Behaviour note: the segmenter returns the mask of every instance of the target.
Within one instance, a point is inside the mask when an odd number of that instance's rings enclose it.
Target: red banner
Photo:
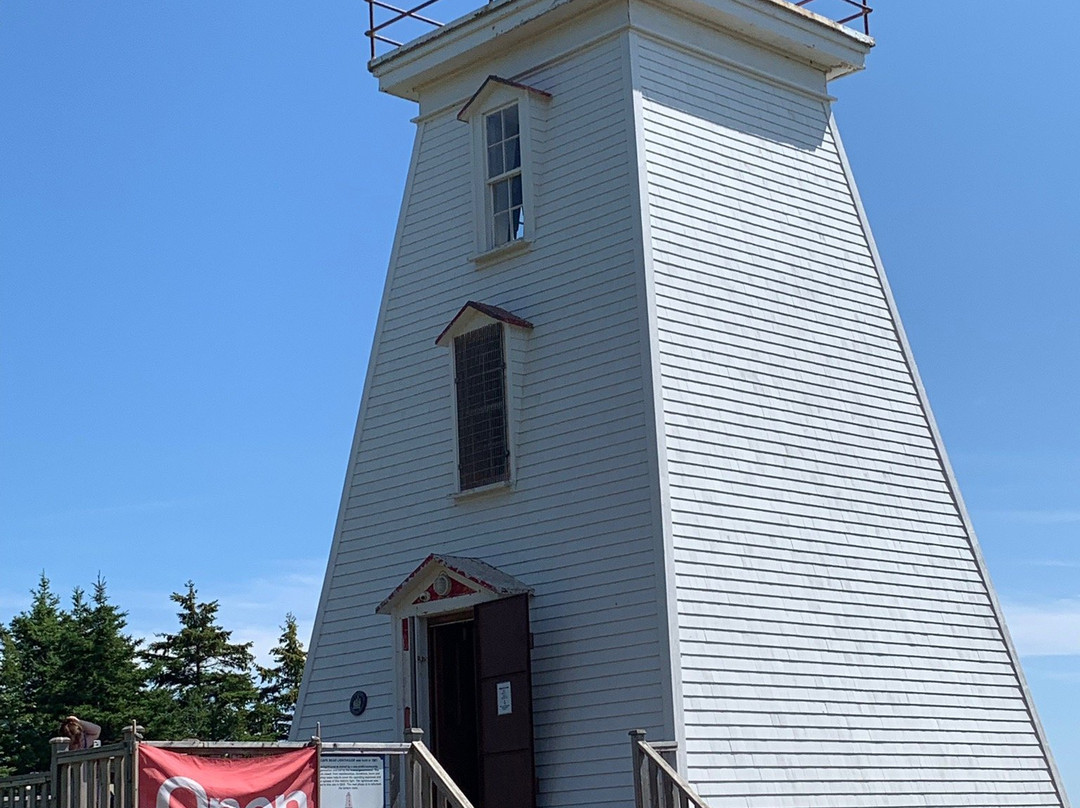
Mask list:
[[[317,751],[314,747],[249,758],[213,758],[178,753],[146,745],[139,745],[139,788],[138,808],[318,808]]]

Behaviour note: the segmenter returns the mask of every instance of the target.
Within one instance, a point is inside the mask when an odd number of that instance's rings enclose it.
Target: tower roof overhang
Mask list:
[[[650,9],[673,12],[812,67],[831,79],[863,69],[866,55],[875,43],[872,38],[786,0],[494,0],[476,10],[370,61],[368,67],[379,80],[382,91],[418,102],[424,87],[467,69],[480,60],[490,61],[493,52],[520,48],[573,19],[607,6],[619,12],[608,16],[614,26],[604,34],[620,29],[649,31]]]

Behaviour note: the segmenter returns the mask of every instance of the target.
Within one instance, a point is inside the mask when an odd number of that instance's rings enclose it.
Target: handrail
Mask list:
[[[841,2],[858,10],[849,16],[834,20],[838,24],[843,25],[861,18],[863,23],[863,31],[868,37],[870,33],[869,17],[873,10],[869,5],[867,0],[834,0],[834,2]],[[816,0],[792,0],[796,6],[805,7]]]
[[[376,58],[379,43],[395,49],[404,43],[388,37],[384,30],[403,21],[413,21],[431,26],[433,30],[442,27],[444,23],[418,13],[440,1],[438,0],[422,0],[416,5],[409,8],[403,8],[393,5],[385,0],[367,0],[368,8],[368,26],[363,35],[369,39],[371,60]],[[863,31],[866,35],[870,35],[869,16],[873,10],[869,5],[867,0],[832,0],[833,4],[842,3],[856,10],[852,14],[827,14],[823,15],[842,25],[861,19]],[[391,16],[376,23],[377,10],[391,12]],[[788,0],[796,6],[806,6],[818,0]],[[482,0],[478,0],[477,9],[483,5]]]
[[[423,730],[414,728],[406,731],[406,739],[411,742],[407,758],[406,789],[406,803],[409,808],[474,808],[469,800],[422,741]]]
[[[38,772],[8,777],[0,778],[0,808],[44,808],[50,802],[52,779],[50,773],[42,772]]]
[[[630,734],[634,776],[635,808],[710,808],[688,782],[645,740],[646,734],[644,730],[631,730]]]

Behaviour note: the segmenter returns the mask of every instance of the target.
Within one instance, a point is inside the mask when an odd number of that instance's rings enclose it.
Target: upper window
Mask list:
[[[486,173],[487,191],[487,213],[492,247],[498,247],[524,237],[524,217],[521,142],[518,105],[515,103],[485,116]]]
[[[473,259],[479,266],[527,249],[535,236],[535,178],[538,171],[538,152],[542,151],[534,129],[552,95],[545,91],[496,76],[489,76],[459,112],[458,119],[469,124],[472,130],[476,248]]]
[[[462,491],[509,480],[509,455],[503,327],[499,322],[461,334],[454,339],[454,359],[457,421],[459,486]]]

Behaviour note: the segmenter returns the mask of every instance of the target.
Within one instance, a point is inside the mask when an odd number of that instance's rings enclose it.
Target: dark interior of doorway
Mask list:
[[[472,619],[459,618],[441,622],[429,622],[428,645],[430,686],[431,747],[435,756],[473,804],[479,806],[479,757],[475,655],[475,625]]]

